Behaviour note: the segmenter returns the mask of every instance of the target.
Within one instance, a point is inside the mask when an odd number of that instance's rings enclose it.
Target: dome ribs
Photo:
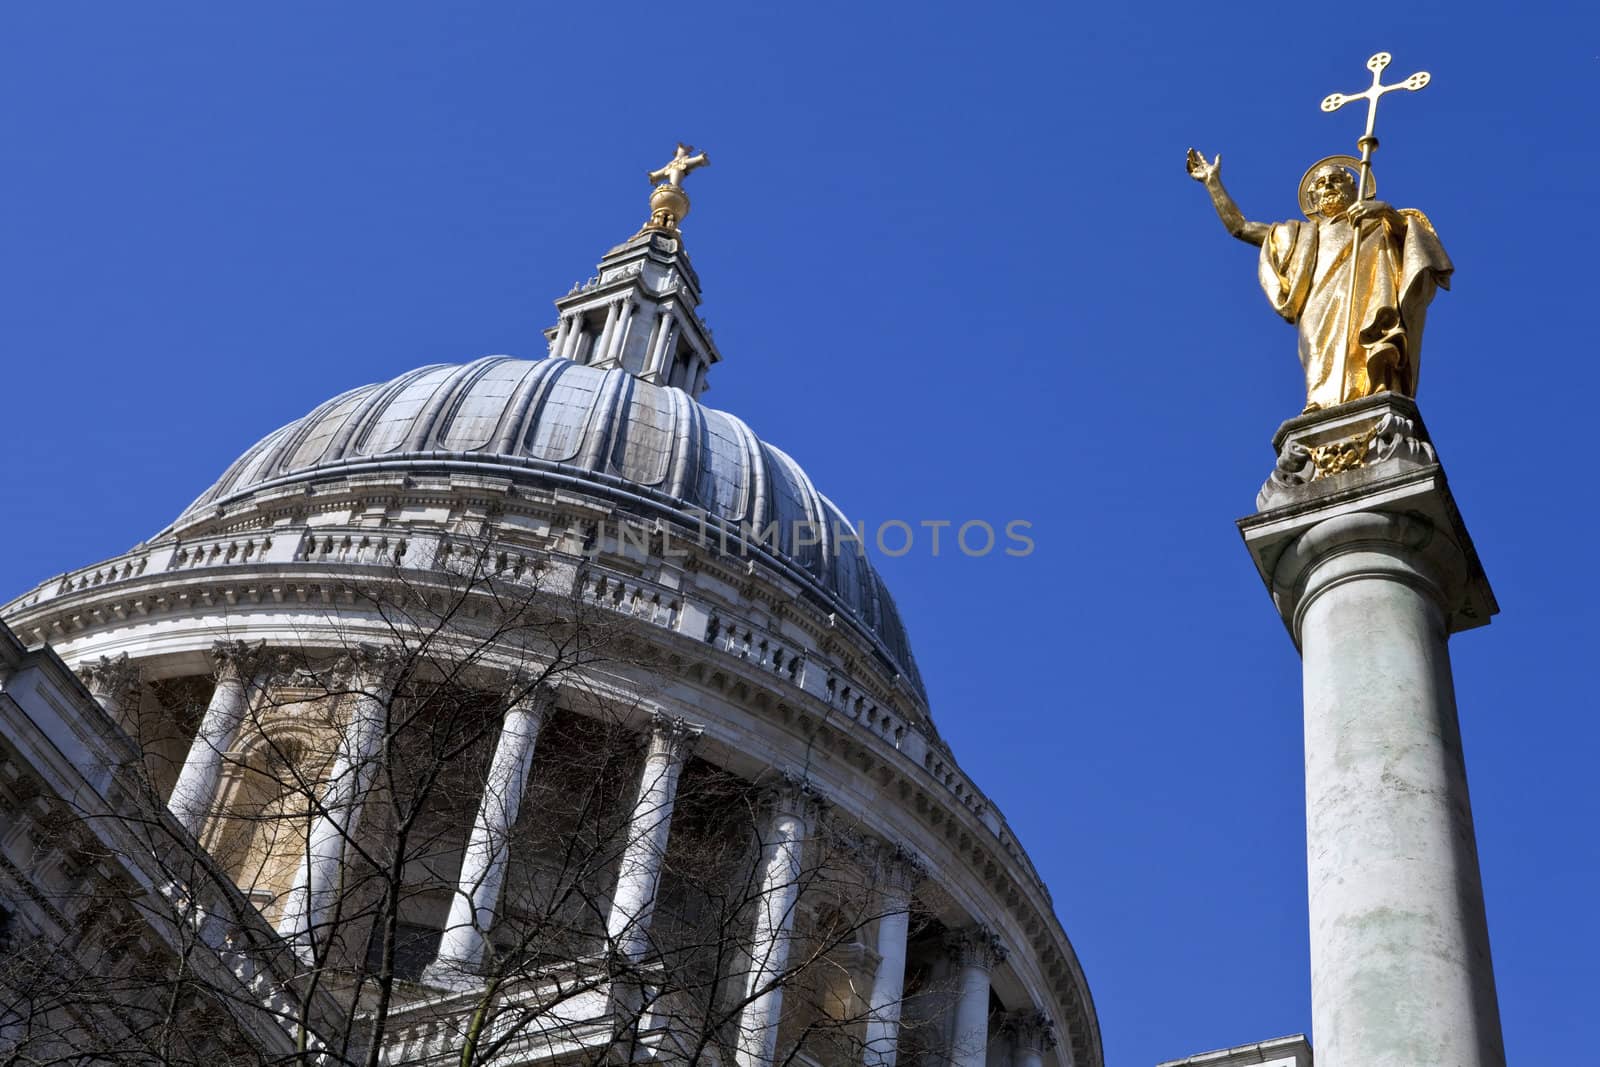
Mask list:
[[[401,445],[402,452],[424,451],[436,446],[436,442],[443,436],[442,430],[452,419],[462,400],[478,382],[496,365],[508,361],[508,357],[488,356],[461,366],[455,373],[440,384],[413,422]]]
[[[673,391],[675,445],[669,474],[668,493],[678,500],[687,500],[691,489],[690,481],[700,471],[701,427],[700,407],[689,400],[688,396],[680,391]]]
[[[587,427],[583,449],[578,459],[578,465],[592,471],[603,471],[618,429],[618,421],[627,410],[627,400],[631,393],[635,378],[621,371],[607,371],[603,381]]]
[[[365,439],[380,414],[396,396],[415,381],[446,365],[432,364],[415,370],[374,389],[347,418],[324,451],[321,459],[312,465],[319,465],[344,458],[351,453],[353,444]]]
[[[266,523],[330,522],[344,508],[361,508],[362,522],[432,523],[442,494],[463,479],[490,477],[496,484],[485,491],[515,499],[526,493],[576,492],[609,508],[605,522],[663,523],[675,546],[707,539],[724,551],[704,553],[700,566],[721,562],[737,584],[766,566],[777,570],[785,599],[801,596],[865,637],[871,647],[871,673],[899,674],[920,699],[920,682],[898,617],[874,567],[854,550],[844,514],[788,454],[759,440],[742,419],[702,406],[681,389],[653,384],[616,369],[601,369],[558,358],[526,361],[487,355],[464,365],[435,364],[344,393],[256,443],[160,537],[183,532],[186,540]]]
[[[560,374],[571,364],[564,361],[540,360],[530,364],[527,372],[511,395],[493,438],[493,453],[507,455],[527,455],[526,444],[531,434],[531,424]]]

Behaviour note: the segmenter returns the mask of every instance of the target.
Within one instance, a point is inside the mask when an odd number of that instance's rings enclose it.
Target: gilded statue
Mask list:
[[[1192,147],[1187,154],[1187,173],[1206,187],[1218,216],[1230,234],[1259,248],[1259,280],[1272,308],[1298,328],[1300,357],[1306,380],[1306,413],[1387,390],[1414,398],[1425,315],[1436,288],[1448,288],[1453,267],[1427,217],[1414,209],[1397,210],[1376,198],[1369,160],[1378,143],[1372,132],[1378,97],[1394,89],[1419,89],[1429,82],[1425,71],[1395,85],[1380,85],[1379,78],[1390,57],[1382,52],[1368,61],[1374,86],[1361,94],[1331,94],[1321,106],[1327,112],[1360,98],[1369,101],[1367,131],[1360,141],[1361,159],[1339,154],[1316,162],[1301,179],[1298,199],[1305,219],[1266,224],[1247,220],[1220,180],[1220,155],[1209,161]]]

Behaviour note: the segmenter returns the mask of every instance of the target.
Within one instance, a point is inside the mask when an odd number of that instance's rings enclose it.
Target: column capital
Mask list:
[[[554,705],[556,688],[541,680],[541,675],[534,672],[517,670],[508,673],[505,683],[505,689],[507,696],[507,710],[518,708],[543,711]]]
[[[651,750],[660,752],[673,761],[680,761],[687,758],[703,734],[703,726],[691,722],[685,718],[673,716],[661,711],[651,713],[650,738]]]
[[[767,805],[775,815],[786,815],[798,818],[810,825],[822,816],[828,806],[827,800],[807,775],[791,769],[783,769],[777,781],[768,786],[766,794]]]
[[[353,688],[387,691],[397,683],[410,659],[403,650],[392,646],[371,643],[362,643],[349,647],[337,662],[336,673],[348,679]]]
[[[1006,1013],[1001,1024],[1001,1030],[1017,1048],[1042,1053],[1055,1047],[1057,1042],[1053,1020],[1044,1012],[1036,1007]]]
[[[999,936],[993,929],[980,923],[957,930],[950,931],[945,934],[943,942],[946,953],[956,965],[977,967],[987,972],[1006,960],[1008,953]]]
[[[907,845],[899,842],[884,842],[879,851],[879,871],[886,887],[909,892],[928,875],[928,868],[924,859]]]
[[[79,663],[75,669],[78,675],[96,698],[105,701],[109,700],[119,704],[139,684],[141,676],[140,668],[129,660],[126,652],[115,657],[103,656],[96,660],[86,660]]]
[[[219,680],[231,675],[234,679],[247,683],[263,670],[271,668],[273,656],[265,651],[265,641],[248,642],[240,640],[216,641],[212,646],[211,655],[216,664]]]

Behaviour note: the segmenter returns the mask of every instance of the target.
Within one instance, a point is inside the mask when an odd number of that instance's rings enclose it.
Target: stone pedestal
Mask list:
[[[1382,394],[1286,422],[1274,439],[1280,460],[1258,499],[1263,510],[1239,522],[1245,542],[1303,658],[1313,1034],[1321,1067],[1503,1067],[1504,1055],[1447,642],[1451,633],[1487,624],[1497,605],[1413,401]]]

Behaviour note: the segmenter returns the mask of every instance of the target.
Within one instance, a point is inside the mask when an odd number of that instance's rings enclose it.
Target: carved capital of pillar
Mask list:
[[[505,691],[508,710],[518,708],[542,712],[553,706],[555,701],[555,688],[541,681],[538,673],[519,671],[510,672],[507,678]]]
[[[119,708],[140,683],[140,669],[130,661],[127,653],[114,657],[101,656],[98,660],[85,661],[78,664],[76,672],[96,698],[104,705]]]
[[[337,663],[336,675],[348,680],[350,686],[373,695],[386,694],[396,685],[409,662],[409,658],[402,649],[384,645],[364,643],[350,647]]]
[[[1016,1048],[1041,1054],[1055,1047],[1057,1043],[1053,1020],[1045,1013],[1035,1008],[1009,1012],[1002,1021],[1001,1030]]]
[[[823,816],[828,805],[826,799],[808,777],[802,773],[785,769],[778,781],[768,788],[767,803],[774,815],[796,817],[810,826]]]
[[[989,972],[1007,958],[1007,952],[998,934],[985,924],[976,924],[962,929],[948,932],[944,938],[943,945],[950,959],[959,967],[973,966]]]
[[[215,641],[211,653],[216,666],[219,681],[230,678],[247,684],[261,672],[272,667],[272,656],[265,651],[265,641],[254,642],[236,641]]]
[[[881,886],[886,889],[909,894],[927,875],[927,867],[922,857],[901,842],[880,842],[877,858],[877,871]]]
[[[654,712],[651,717],[650,748],[652,753],[660,753],[675,762],[686,759],[703,734],[703,727],[680,717],[671,716],[661,712]]]

